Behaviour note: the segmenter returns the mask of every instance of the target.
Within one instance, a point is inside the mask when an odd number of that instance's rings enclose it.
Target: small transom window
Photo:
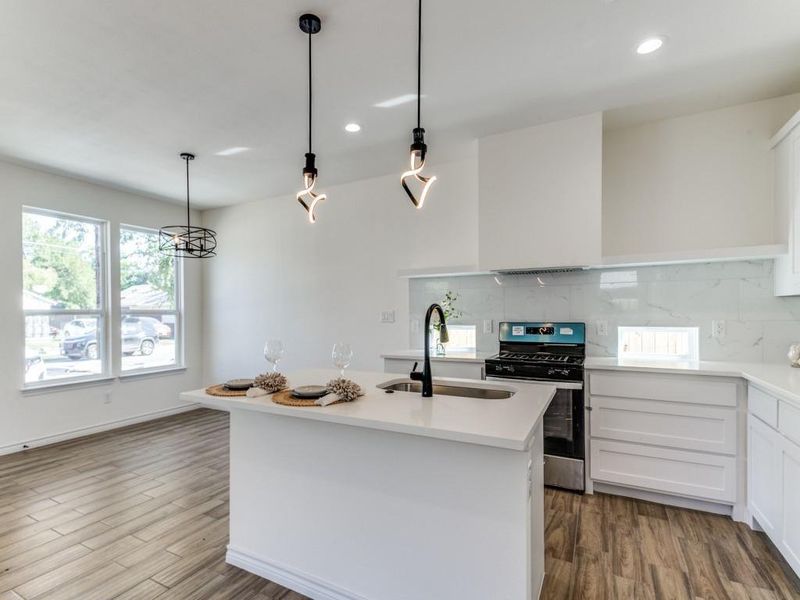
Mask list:
[[[688,361],[696,361],[699,357],[699,327],[632,327],[627,326],[618,328],[618,358],[679,360]]]

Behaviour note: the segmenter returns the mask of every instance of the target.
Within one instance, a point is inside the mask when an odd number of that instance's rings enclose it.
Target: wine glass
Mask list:
[[[265,343],[264,350],[264,356],[267,361],[273,365],[273,372],[277,372],[278,361],[284,356],[284,347],[282,341],[277,339],[270,339]]]
[[[344,371],[351,363],[353,355],[353,350],[349,344],[340,342],[334,344],[332,352],[332,357],[334,365],[339,368],[341,377],[344,377]]]

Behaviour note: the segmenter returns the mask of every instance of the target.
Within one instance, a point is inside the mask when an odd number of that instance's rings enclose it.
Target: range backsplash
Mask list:
[[[428,305],[443,298],[448,289],[458,294],[456,306],[464,315],[453,323],[477,325],[477,350],[487,352],[497,351],[497,322],[508,320],[578,321],[587,323],[587,354],[595,356],[615,356],[617,352],[617,327],[623,325],[697,326],[700,330],[700,356],[702,360],[785,362],[789,344],[800,341],[800,297],[776,298],[773,294],[773,261],[763,260],[628,268],[533,275],[489,275],[411,279],[409,285],[410,332],[412,348],[422,348],[422,329],[419,324]],[[726,320],[726,336],[722,339],[712,339],[711,320]],[[608,336],[597,336],[596,321],[608,322]],[[494,333],[482,334],[484,319],[494,320]],[[418,322],[416,333],[413,324],[415,318]]]

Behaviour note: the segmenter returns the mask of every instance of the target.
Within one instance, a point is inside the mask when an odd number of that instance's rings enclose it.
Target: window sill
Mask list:
[[[98,376],[100,377],[63,381],[57,381],[39,384],[30,384],[21,388],[21,392],[26,395],[32,395],[55,392],[88,387],[94,387],[108,384],[114,382],[116,378],[109,376]]]
[[[110,384],[118,380],[123,381],[133,380],[143,378],[174,375],[185,372],[188,369],[184,366],[178,367],[160,368],[154,369],[133,371],[121,374],[117,377],[111,376],[99,376],[95,378],[90,378],[61,381],[56,381],[38,384],[29,384],[19,389],[25,395],[33,395],[57,392],[105,385]]]
[[[172,366],[170,367],[132,370],[122,373],[119,376],[120,381],[130,380],[142,378],[172,375],[182,373],[188,369],[184,366]]]

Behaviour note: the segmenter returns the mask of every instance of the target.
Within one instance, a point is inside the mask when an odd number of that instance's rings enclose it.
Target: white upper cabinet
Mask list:
[[[800,111],[773,138],[775,157],[775,214],[776,236],[779,240],[788,244],[788,253],[775,260],[775,294],[779,296],[800,295]]]
[[[481,270],[504,270],[597,265],[601,259],[602,147],[602,114],[594,114],[482,138],[478,144],[479,192],[479,266]]]

